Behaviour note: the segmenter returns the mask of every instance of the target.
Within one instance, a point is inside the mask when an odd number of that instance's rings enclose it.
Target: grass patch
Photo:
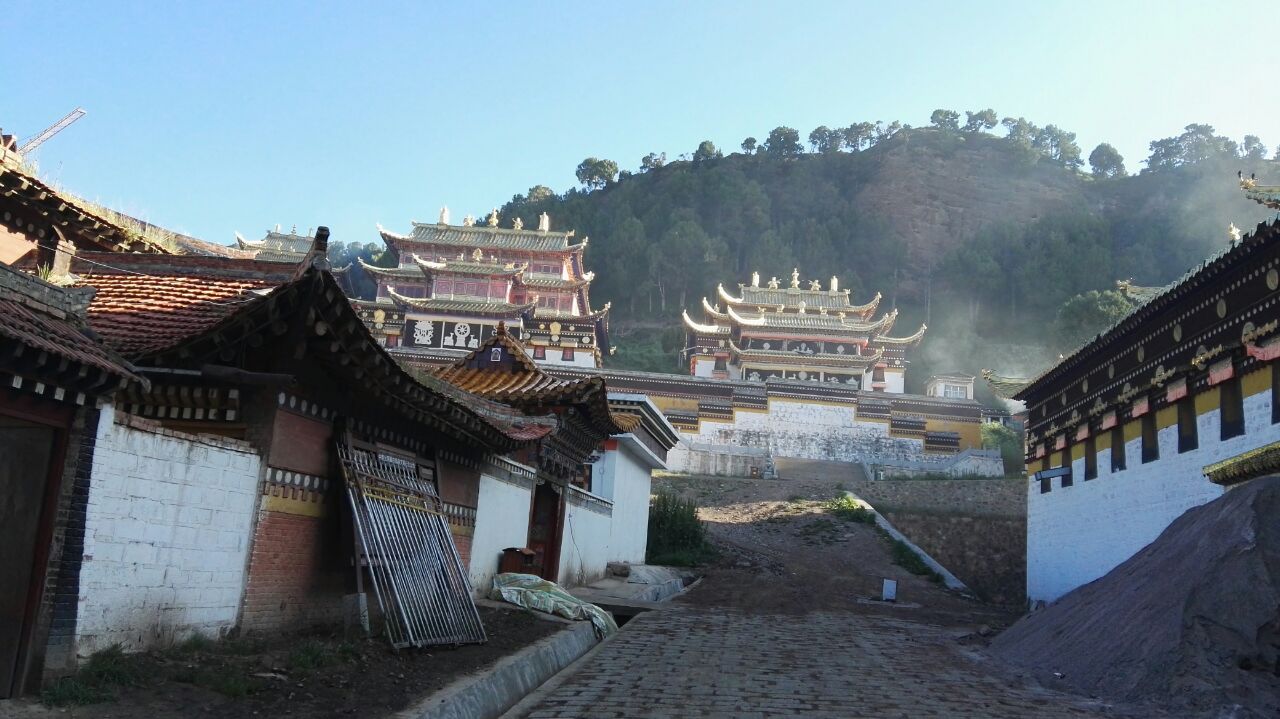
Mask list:
[[[891,548],[893,563],[913,574],[927,577],[938,583],[942,580],[941,576],[927,565],[917,552],[901,540],[891,539]]]
[[[322,641],[315,639],[309,639],[304,641],[288,655],[288,664],[291,669],[302,672],[307,672],[326,667],[336,663],[337,657],[332,647]]]
[[[656,565],[693,566],[709,561],[716,556],[707,542],[705,527],[697,515],[698,507],[694,502],[666,493],[659,493],[652,498],[649,516],[648,539],[645,562]]]
[[[824,506],[828,512],[845,521],[858,523],[875,524],[875,513],[863,506],[847,495],[840,495],[826,502]]]
[[[101,687],[93,685],[77,677],[61,678],[41,691],[41,702],[45,705],[51,707],[79,706],[103,702],[112,698],[111,693]]]
[[[788,497],[787,502],[792,503],[799,503],[805,501],[805,497],[798,495],[792,495]]]

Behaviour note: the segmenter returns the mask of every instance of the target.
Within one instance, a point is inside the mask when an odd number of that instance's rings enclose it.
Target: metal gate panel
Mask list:
[[[359,546],[370,575],[391,643],[397,648],[485,642],[486,636],[474,601],[468,574],[455,547],[431,471],[414,461],[349,437],[337,443]]]

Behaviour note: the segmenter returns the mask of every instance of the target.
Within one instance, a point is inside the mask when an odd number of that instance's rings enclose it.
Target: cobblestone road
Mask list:
[[[799,615],[748,614],[733,610],[685,607],[640,615],[544,697],[527,715],[531,719],[571,718],[692,717],[756,718],[767,717],[973,717],[978,718],[1089,717],[1106,715],[1082,699],[1022,685],[995,676],[980,663],[967,657],[950,630],[889,617],[834,612]]]

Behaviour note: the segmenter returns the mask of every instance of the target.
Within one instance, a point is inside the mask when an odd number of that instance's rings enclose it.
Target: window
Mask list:
[[[950,398],[967,399],[968,395],[965,387],[961,385],[956,385],[946,384],[944,387],[943,397]]]
[[[1272,415],[1271,419],[1272,423],[1280,423],[1280,362],[1272,363],[1272,384],[1271,391]]]
[[[1122,424],[1119,424],[1111,430],[1111,469],[1112,473],[1121,471],[1126,468],[1125,443],[1124,429]]]
[[[1198,445],[1197,422],[1193,396],[1188,396],[1177,402],[1178,440],[1178,452],[1182,453],[1196,449]]]
[[[436,280],[434,283],[434,293],[437,295],[445,295],[453,293],[453,282],[450,280]]]
[[[1220,439],[1224,440],[1244,434],[1245,430],[1242,390],[1239,377],[1233,377],[1220,384]]]
[[[534,347],[533,356],[535,360],[544,360],[546,357],[545,347],[540,345]]]
[[[1097,466],[1096,443],[1095,437],[1091,435],[1085,440],[1084,457],[1085,464],[1084,477],[1086,481],[1097,478]]]
[[[1156,429],[1155,412],[1150,410],[1141,417],[1141,424],[1142,454],[1141,459],[1143,463],[1148,463],[1159,459],[1158,435]]]
[[[490,361],[493,362],[501,362],[503,353],[501,348],[495,347],[491,348]]]
[[[575,357],[575,351],[573,347],[565,347],[562,352],[562,361],[573,361]]]
[[[1043,476],[1040,480],[1040,493],[1049,493],[1051,490],[1051,479]]]

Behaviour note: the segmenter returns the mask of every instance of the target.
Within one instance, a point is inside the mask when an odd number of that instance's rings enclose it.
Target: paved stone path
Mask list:
[[[529,719],[724,717],[728,719],[756,719],[766,717],[930,717],[963,718],[1095,717],[1105,714],[1079,698],[1018,685],[994,675],[964,653],[950,630],[896,618],[854,613],[815,613],[804,615],[750,614],[731,609],[677,607],[638,616],[528,712]]]

